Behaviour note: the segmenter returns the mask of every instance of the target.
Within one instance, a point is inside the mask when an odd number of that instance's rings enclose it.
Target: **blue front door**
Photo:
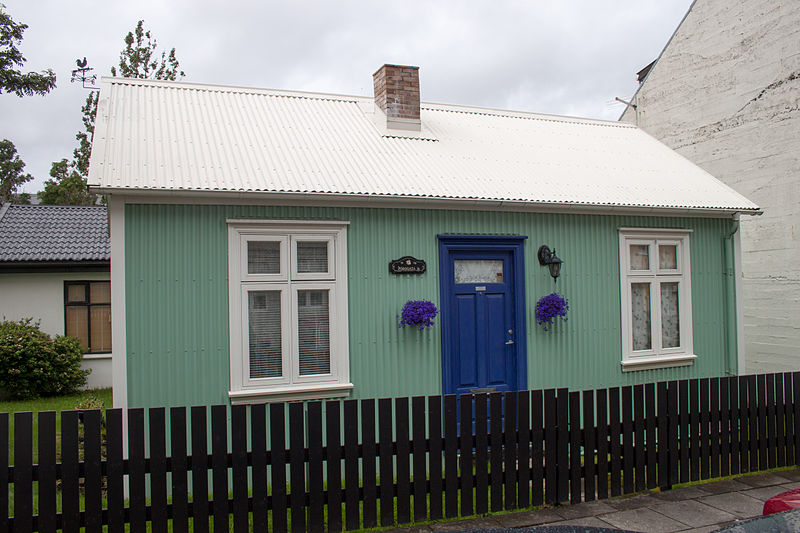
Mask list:
[[[441,262],[444,394],[454,394],[519,390],[525,387],[524,371],[525,361],[523,322],[522,318],[521,241],[512,246],[495,239],[486,241],[476,238],[450,239],[441,244]]]

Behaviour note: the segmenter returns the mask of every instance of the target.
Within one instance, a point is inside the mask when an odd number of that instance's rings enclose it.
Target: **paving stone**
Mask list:
[[[432,531],[428,525],[416,525],[402,528],[398,528],[387,530],[381,530],[381,533],[429,533]]]
[[[780,477],[783,477],[790,481],[800,482],[800,469],[791,469],[793,470],[788,470],[776,472],[774,474]]]
[[[736,519],[736,516],[720,509],[702,503],[695,500],[684,500],[686,501],[666,502],[651,507],[652,510],[669,517],[691,527],[698,527],[711,525],[726,521],[732,521]]]
[[[554,512],[553,508],[544,508],[536,510],[513,513],[494,517],[502,527],[515,528],[520,527],[540,525],[563,520],[563,518]]]
[[[717,494],[751,489],[752,487],[734,479],[728,479],[709,483],[706,483],[696,486],[701,490],[709,494]]]
[[[617,511],[618,510],[603,501],[591,501],[593,502],[588,502],[554,508],[554,512],[559,515],[564,519],[573,519],[600,515]]]
[[[617,527],[597,517],[585,517],[576,519],[557,522],[547,525],[558,526],[583,526],[599,528],[610,528]]]
[[[739,518],[749,518],[761,515],[763,508],[763,502],[759,500],[738,492],[707,496],[699,499],[700,502],[725,511]]]
[[[686,525],[651,509],[643,508],[607,514],[602,517],[603,521],[607,522],[618,528],[637,531],[645,531],[649,533],[668,533],[675,532],[687,529]]]
[[[476,529],[484,529],[499,528],[502,526],[495,517],[482,517],[480,518],[468,519],[459,521],[435,523],[430,525],[430,529],[433,531],[462,531]]]
[[[637,509],[654,505],[660,502],[653,495],[648,493],[649,494],[642,494],[629,497],[612,500],[607,500],[606,503],[618,511]]]
[[[718,524],[696,528],[689,529],[685,530],[685,533],[710,533],[718,531],[719,528],[732,524],[734,522],[729,522],[731,523]]]
[[[759,473],[761,474],[756,474],[744,476],[737,478],[737,481],[753,487],[762,487],[781,484],[785,483],[785,478],[773,473]]]
[[[700,489],[699,486],[688,486],[675,489],[654,493],[654,497],[663,501],[679,501],[702,497],[708,495],[708,493]]]
[[[782,485],[774,486],[763,487],[741,491],[741,493],[754,498],[764,501],[790,489],[784,489]]]

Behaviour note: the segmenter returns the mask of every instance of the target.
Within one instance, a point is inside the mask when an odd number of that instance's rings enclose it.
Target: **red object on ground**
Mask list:
[[[800,508],[800,487],[777,495],[767,500],[764,505],[763,512],[764,516],[793,509],[797,509]]]

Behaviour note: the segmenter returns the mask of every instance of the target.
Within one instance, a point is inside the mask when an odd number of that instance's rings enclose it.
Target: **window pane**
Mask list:
[[[280,274],[280,242],[276,241],[247,241],[248,274]]]
[[[110,282],[94,282],[90,284],[90,301],[92,304],[103,303],[110,303],[111,299],[110,286]]]
[[[635,283],[631,285],[632,317],[632,331],[633,351],[652,349],[651,328],[650,283]]]
[[[248,296],[249,355],[250,379],[277,377],[282,376],[282,365],[281,300],[280,291],[249,291]]]
[[[455,283],[503,283],[503,260],[454,260]]]
[[[650,270],[649,261],[649,245],[639,244],[632,244],[630,247],[630,270]]]
[[[297,273],[323,273],[328,271],[328,243],[325,241],[303,241],[297,243]]]
[[[299,372],[301,376],[309,375],[326,374],[330,373],[329,306],[329,295],[328,290],[298,290],[298,330],[299,352]]]
[[[77,338],[85,352],[88,348],[88,308],[84,306],[68,306],[66,309],[66,335]]]
[[[82,303],[86,302],[86,286],[83,284],[71,284],[67,286],[67,301],[70,303]]]
[[[664,269],[676,270],[678,268],[677,261],[677,245],[659,245],[659,268]]]
[[[666,348],[680,347],[680,328],[678,282],[660,283],[661,301],[662,339],[662,346]]]
[[[103,352],[111,352],[111,307],[108,305],[94,305],[90,307],[91,334],[90,345],[92,353]]]

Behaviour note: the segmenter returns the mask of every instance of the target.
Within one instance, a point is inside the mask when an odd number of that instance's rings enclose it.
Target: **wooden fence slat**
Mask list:
[[[710,477],[714,478],[719,477],[720,465],[720,392],[719,388],[720,382],[719,378],[714,378],[710,380],[710,421],[711,426],[710,435]]]
[[[487,400],[488,402],[488,397],[486,393],[479,393],[474,396],[475,412],[475,453],[476,485],[475,512],[478,514],[484,514],[488,512],[489,508],[489,490],[488,475],[489,457]]]
[[[568,409],[569,393],[567,388],[559,388],[556,395],[557,411],[557,436],[557,458],[556,462],[557,474],[558,503],[569,501],[569,413]]]
[[[518,480],[517,505],[521,508],[526,508],[530,506],[530,393],[527,391],[518,391],[517,396],[517,468]]]
[[[101,434],[102,414],[100,410],[94,409],[83,412],[84,434],[84,485],[85,533],[99,533],[102,529],[102,484],[101,461]]]
[[[503,468],[504,490],[504,508],[508,510],[516,509],[516,473],[517,469],[516,442],[516,402],[517,396],[515,392],[507,392],[503,393],[504,405],[503,430],[504,463]]]
[[[79,462],[78,413],[74,411],[63,411],[61,415],[62,511],[62,526],[65,533],[71,533],[80,531],[79,476]],[[143,473],[139,475],[140,467],[143,472],[143,461],[137,459],[143,457],[143,425],[138,432],[134,429],[142,424],[134,424],[131,433],[139,433],[137,438],[129,441],[130,459],[130,504],[131,510],[139,508],[143,511],[144,501],[143,497],[144,481]],[[144,525],[144,513],[139,517],[131,517],[131,528],[136,524]],[[141,439],[141,448],[137,443]]]
[[[496,392],[490,394],[490,475],[491,493],[490,508],[492,512],[500,511],[503,507],[502,492],[503,485],[502,466],[502,444],[503,412],[502,408],[503,402],[503,398],[502,393]]]
[[[191,415],[192,477],[192,531],[197,532],[209,532],[208,499],[209,495],[208,476],[208,447],[207,408],[203,406],[193,406],[190,411]],[[129,410],[129,422],[130,430],[131,415]]]
[[[794,449],[795,451],[794,464],[800,466],[800,371],[792,373],[793,399],[794,436]]]
[[[461,516],[471,516],[473,512],[473,422],[472,396],[469,394],[462,394],[459,398],[460,422],[459,426],[460,438],[459,446],[460,454],[460,465],[459,465],[461,485],[460,500],[460,512]]]
[[[633,480],[635,460],[633,445],[634,430],[633,421],[633,391],[632,386],[626,386],[621,388],[622,400],[622,430],[623,454],[622,458],[623,462],[623,493],[628,494],[634,492],[634,478]]]
[[[407,523],[411,521],[410,505],[410,470],[409,425],[409,411],[408,398],[395,398],[395,418],[396,444],[397,454],[396,458],[397,468],[397,516],[399,524]]]
[[[288,531],[287,506],[286,441],[285,439],[286,423],[285,405],[281,403],[274,403],[269,406],[270,448],[272,520],[273,530],[282,533]]]
[[[305,444],[305,437],[304,433],[305,423],[304,404],[297,402],[289,403],[289,425],[291,429],[289,433],[290,487],[290,502],[291,532],[296,533],[303,533],[306,529],[306,504],[305,500],[306,482],[305,469],[306,465],[304,456]]]
[[[680,457],[679,426],[681,421],[679,414],[679,388],[677,380],[668,382],[668,410],[669,414],[668,427],[669,468],[669,480],[670,486],[680,482],[680,478],[679,474],[680,470],[679,465]]]
[[[344,405],[345,467],[345,529],[351,530],[360,528],[359,481],[359,464],[358,441],[359,430],[358,417],[358,400],[345,400]]]
[[[645,444],[646,462],[646,489],[652,489],[658,487],[657,474],[657,448],[656,431],[657,417],[655,391],[655,383],[649,383],[644,386],[645,398]]]
[[[784,398],[784,387],[783,374],[779,373],[774,376],[775,382],[775,397],[774,406],[775,428],[776,450],[776,467],[783,467],[786,465],[785,448],[786,422],[784,414],[785,403]]]
[[[342,487],[341,464],[341,424],[340,411],[341,403],[337,400],[326,401],[325,409],[326,413],[327,489],[328,493],[327,513],[328,519],[328,532],[337,533],[343,530],[342,511]],[[266,525],[263,529],[254,527],[254,531],[266,531]]]
[[[758,414],[758,405],[757,378],[754,374],[750,376],[746,376],[747,386],[748,418],[749,422],[748,437],[750,446],[748,463],[750,472],[758,471],[760,467],[759,460],[759,447]]]
[[[309,505],[308,520],[308,531],[321,533],[324,529],[324,496],[322,433],[322,404],[319,400],[307,403],[308,462]]]
[[[619,496],[622,492],[622,484],[621,480],[622,466],[622,455],[620,437],[621,437],[620,412],[620,389],[616,387],[608,389],[609,395],[609,424],[610,454],[610,466],[611,470],[610,474],[611,496]]]
[[[33,420],[31,412],[15,412],[14,417],[14,488],[13,492],[14,498],[14,533],[26,533],[32,531],[33,527],[32,517],[33,513],[33,494],[32,490],[33,476],[33,455],[32,450]]]
[[[6,517],[0,521],[0,533],[6,533],[11,530],[10,519],[12,513],[9,511],[9,485],[12,480],[8,477],[9,455],[9,413],[0,413],[0,512],[5,511]]]
[[[266,531],[268,526],[268,513],[267,492],[268,482],[267,477],[268,473],[267,452],[267,431],[266,404],[255,404],[250,406],[250,419],[251,429],[250,442],[252,458],[252,531]]]
[[[452,395],[448,395],[444,397],[444,473],[445,509],[445,516],[449,518],[458,516],[458,474],[457,470],[458,428],[456,396]]]
[[[56,478],[56,413],[52,411],[40,411],[38,416],[38,530],[42,533],[54,533],[56,529],[56,503],[57,499]]]
[[[767,443],[767,467],[771,469],[776,468],[777,462],[776,424],[776,409],[775,404],[776,400],[775,379],[775,374],[768,374],[766,377],[766,421]]]
[[[690,481],[690,456],[689,452],[690,440],[689,436],[690,420],[689,387],[689,382],[685,380],[678,381],[678,393],[679,405],[678,409],[679,421],[679,446],[680,451],[679,464],[680,468],[679,483],[685,483]]]
[[[531,460],[532,506],[539,506],[543,504],[544,500],[543,482],[545,477],[544,472],[544,457],[543,440],[544,436],[543,425],[543,391],[537,390],[531,392],[531,439],[532,443],[531,452]]]
[[[227,417],[228,411],[226,405],[211,405],[211,412],[212,482],[213,502],[212,508],[213,516],[214,533],[229,531],[228,500],[229,489],[227,460],[228,450],[228,426]]]
[[[758,453],[759,457],[758,466],[758,470],[764,470],[768,468],[768,446],[767,423],[766,396],[766,375],[760,374],[756,377],[758,429]]]
[[[426,451],[426,427],[425,404],[425,397],[421,396],[416,396],[411,399],[412,407],[412,425],[413,455],[413,490],[414,512],[414,521],[424,521],[427,517],[427,509],[426,466],[427,462]]]
[[[730,443],[730,474],[735,475],[741,472],[742,451],[740,443],[742,421],[741,420],[739,382],[739,378],[735,376],[728,377],[729,395]]]
[[[249,528],[248,491],[248,461],[247,438],[247,405],[231,405],[231,457],[232,467],[233,527],[234,533],[246,533]]]
[[[377,450],[376,443],[375,400],[371,399],[361,400],[362,461],[363,491],[362,513],[363,517],[363,528],[377,527],[377,483],[376,458]]]
[[[442,420],[441,416],[442,400],[441,396],[432,396],[428,398],[429,450],[429,460],[428,471],[430,491],[430,519],[435,520],[443,517],[442,464]]]
[[[784,392],[784,412],[785,444],[786,448],[785,453],[785,466],[794,465],[794,433],[796,428],[794,427],[793,404],[794,391],[793,390],[792,375],[789,371],[783,374]]]
[[[670,447],[669,434],[668,385],[665,381],[657,383],[657,440],[658,474],[658,486],[663,490],[671,489],[671,484],[669,474],[669,445]]]
[[[569,393],[568,399],[569,405],[569,432],[570,436],[569,449],[569,477],[570,493],[569,495],[570,503],[575,504],[580,503],[582,498],[581,469],[582,444],[581,439],[581,426],[580,419],[581,415],[580,392],[574,391]]]
[[[699,402],[699,379],[692,379],[689,383],[689,393],[690,425],[689,433],[690,441],[690,481],[698,481],[700,477],[700,425]]]
[[[708,378],[702,378],[699,383],[700,397],[700,429],[699,433],[700,443],[700,479],[707,479],[710,475],[710,462],[711,458],[710,453],[710,401],[709,397],[710,391],[710,384]]]
[[[171,485],[172,499],[172,531],[188,531],[189,527],[188,514],[188,506],[187,447],[187,420],[185,407],[171,407],[170,412],[170,445],[172,481]],[[109,452],[109,463],[111,458]]]
[[[125,529],[123,477],[123,411],[118,408],[106,410],[107,452],[107,499],[108,533],[123,533]]]
[[[380,480],[381,526],[386,527],[394,524],[394,457],[392,449],[393,439],[393,429],[392,400],[388,398],[383,398],[378,401],[379,423]]]
[[[131,531],[144,531],[146,522],[145,449],[145,431],[144,422],[145,414],[143,408],[135,408],[128,411],[128,431],[129,441],[128,445],[129,459],[129,491],[130,525]],[[64,427],[64,415],[62,415],[62,431]]]
[[[719,420],[720,462],[720,476],[728,476],[731,471],[731,464],[733,461],[731,454],[731,430],[730,407],[730,391],[729,387],[730,381],[729,377],[723,377],[719,379]]]
[[[608,391],[604,389],[595,391],[596,401],[596,421],[597,433],[596,437],[597,445],[597,493],[598,499],[606,499],[609,495],[609,471],[608,456],[609,452],[608,429],[608,405],[607,403]]]
[[[149,409],[150,478],[151,512],[151,528],[154,533],[166,533],[168,528],[167,517],[166,457],[165,410],[162,406]],[[224,513],[227,513],[227,505]]]
[[[634,479],[636,492],[646,489],[645,469],[646,459],[645,428],[645,422],[644,389],[642,384],[633,386],[634,414],[634,454],[635,472]]]
[[[550,504],[556,504],[558,501],[558,496],[557,479],[558,475],[557,466],[557,433],[554,429],[557,425],[557,412],[558,406],[556,400],[556,393],[555,389],[549,389],[544,392],[544,434],[545,444],[544,448],[545,452],[545,503]]]

